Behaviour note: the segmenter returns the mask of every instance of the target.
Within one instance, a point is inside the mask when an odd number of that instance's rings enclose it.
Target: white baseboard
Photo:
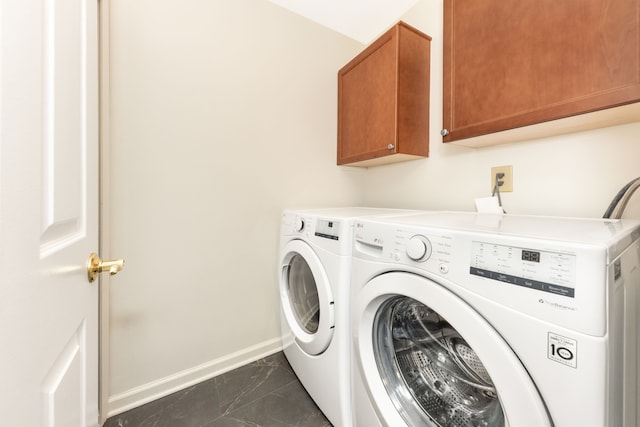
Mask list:
[[[116,415],[137,407],[214,377],[270,355],[282,350],[282,342],[280,338],[275,338],[200,365],[134,388],[116,395],[110,396],[108,403],[108,417]]]

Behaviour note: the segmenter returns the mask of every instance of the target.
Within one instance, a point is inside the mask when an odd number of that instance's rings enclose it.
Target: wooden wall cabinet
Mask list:
[[[640,0],[513,0],[444,0],[444,62],[443,141],[451,142],[524,126],[640,102]]]
[[[399,22],[338,71],[338,120],[337,165],[370,166],[429,156],[429,115],[430,37],[404,23]]]

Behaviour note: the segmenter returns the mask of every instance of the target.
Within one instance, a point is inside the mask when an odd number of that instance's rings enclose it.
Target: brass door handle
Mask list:
[[[122,259],[106,261],[102,261],[96,253],[92,253],[87,261],[87,265],[88,279],[90,283],[94,281],[99,273],[109,271],[110,275],[114,275],[124,268],[125,261]]]

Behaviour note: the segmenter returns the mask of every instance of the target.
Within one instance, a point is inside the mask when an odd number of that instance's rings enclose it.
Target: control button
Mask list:
[[[400,256],[396,251],[393,255],[393,259],[396,261],[400,261]]]
[[[416,235],[411,237],[407,243],[406,249],[406,253],[409,258],[415,261],[426,261],[431,255],[432,250],[430,241],[424,236],[420,235]]]
[[[439,269],[442,274],[447,274],[449,271],[449,266],[445,264],[440,264]]]
[[[303,219],[301,218],[297,218],[294,225],[294,230],[298,232],[302,231],[304,228],[305,224]]]

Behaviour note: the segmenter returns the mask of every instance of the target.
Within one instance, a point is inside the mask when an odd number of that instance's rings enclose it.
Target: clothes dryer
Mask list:
[[[441,212],[391,219],[362,219],[355,222],[352,276],[352,310],[353,402],[354,424],[359,427],[400,426],[633,427],[640,426],[638,382],[640,367],[638,360],[640,317],[637,313],[640,303],[640,222],[632,220],[568,219]]]
[[[375,215],[400,215],[417,212],[399,210],[367,208],[337,208],[313,210],[285,210],[282,215],[280,243],[279,278],[281,305],[281,321],[284,354],[304,387],[332,424],[337,427],[352,426],[350,372],[349,318],[350,276],[353,224],[356,218]]]

